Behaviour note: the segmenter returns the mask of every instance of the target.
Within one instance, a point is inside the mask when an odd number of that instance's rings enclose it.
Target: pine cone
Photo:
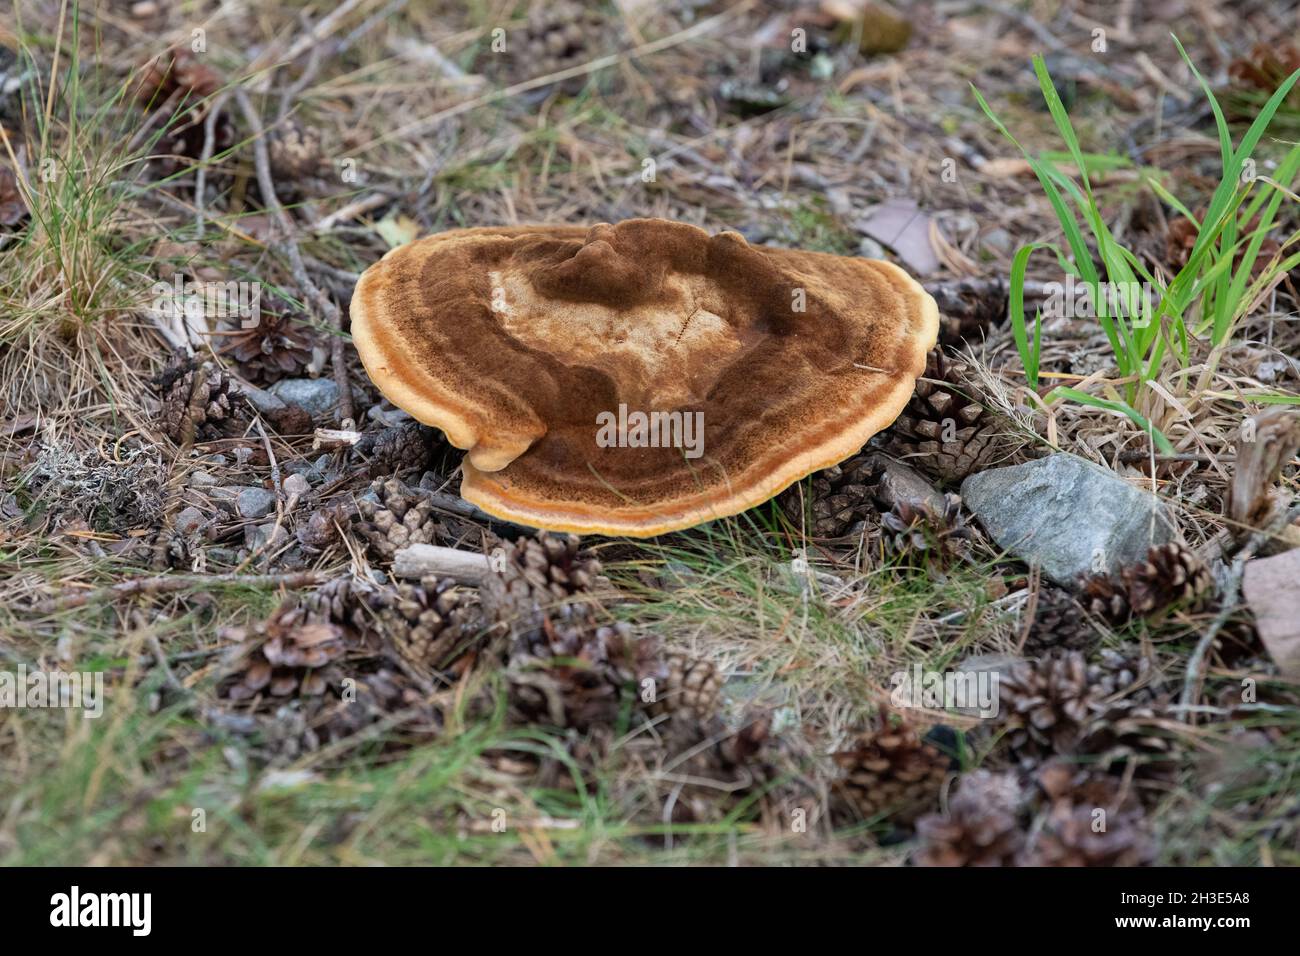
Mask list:
[[[278,181],[290,186],[297,180],[315,175],[320,170],[322,145],[319,133],[314,127],[305,126],[296,119],[290,118],[279,125],[268,138],[268,153],[272,169]]]
[[[1146,560],[1122,569],[1121,575],[1128,591],[1128,602],[1134,614],[1148,616],[1175,604],[1191,607],[1213,587],[1213,579],[1204,561],[1191,549],[1179,541],[1150,548]]]
[[[391,561],[397,550],[416,543],[436,543],[443,535],[443,528],[428,497],[420,491],[411,489],[395,478],[384,480],[377,479],[371,483],[371,494],[358,499],[358,518],[354,527],[367,542],[372,555],[384,561]]]
[[[607,40],[611,38],[601,11],[593,6],[572,0],[548,0],[531,4],[524,29],[510,32],[504,53],[491,54],[490,69],[499,74],[501,80],[512,83],[547,75],[589,62],[610,52]],[[559,87],[570,96],[581,91],[587,81],[584,75],[565,80]]]
[[[421,473],[430,467],[437,434],[434,429],[412,420],[379,430],[365,433],[353,448],[353,454],[369,460],[369,471],[372,478],[393,476],[412,471]]]
[[[339,543],[341,539],[339,528],[347,528],[356,510],[355,506],[350,500],[342,500],[312,509],[305,521],[301,521],[295,531],[295,536],[301,548],[308,555],[318,555]]]
[[[772,738],[770,715],[753,711],[743,716],[738,726],[731,726],[717,716],[704,721],[687,719],[672,722],[658,747],[649,735],[642,735],[642,748],[654,747],[657,752],[645,758],[647,763],[659,763],[650,779],[665,783],[664,802],[671,800],[671,821],[676,824],[713,822],[726,816],[737,804],[768,784],[776,774],[774,762],[779,742]]]
[[[959,347],[968,341],[978,345],[986,339],[990,329],[1006,322],[1009,309],[1009,294],[1005,283],[995,289],[977,281],[976,283],[943,283],[933,292],[940,312],[939,342],[941,346]]]
[[[876,511],[874,500],[881,471],[872,454],[864,454],[813,474],[806,486],[799,484],[786,490],[779,498],[781,506],[791,522],[801,528],[805,527],[803,508],[807,505],[808,515],[807,531],[811,537],[825,539],[856,535]]]
[[[238,393],[234,384],[222,370],[210,364],[196,369],[192,361],[170,365],[158,376],[157,383],[163,396],[160,425],[165,434],[177,443],[183,442],[189,422],[193,418],[195,442],[213,441],[241,433],[249,420],[246,404]]]
[[[715,665],[710,661],[677,652],[666,654],[665,666],[667,675],[663,685],[657,694],[652,712],[669,714],[678,717],[703,721],[717,714],[719,710],[723,680]]]
[[[232,651],[227,662],[231,680],[224,689],[224,696],[237,701],[250,699],[262,693],[275,697],[321,695],[329,685],[337,684],[342,675],[332,665],[343,657],[347,649],[342,628],[333,623],[306,621],[299,605],[289,601],[264,622],[248,627],[225,629],[222,637],[240,642]]]
[[[942,509],[905,500],[897,502],[881,519],[882,537],[886,552],[899,557],[917,556],[925,563],[932,561],[940,568],[947,567],[964,553],[971,535],[961,511],[961,498],[950,493],[945,495]]]
[[[421,670],[438,672],[446,670],[473,648],[483,629],[477,591],[459,586],[451,579],[439,580],[429,577],[416,584],[406,583],[374,589],[367,595],[366,604],[374,614],[373,627],[382,638],[393,646],[400,655]]]
[[[1176,767],[1174,739],[1159,725],[1166,716],[1169,693],[1162,674],[1156,673],[1148,657],[1126,655],[1110,649],[1102,649],[1097,661],[1089,665],[1089,680],[1092,691],[1094,712],[1079,742],[1078,753],[1094,756],[1093,765],[1100,770],[1121,769],[1131,762],[1134,766],[1136,775],[1144,780],[1165,778]]]
[[[421,706],[428,697],[411,677],[397,667],[381,663],[371,671],[356,675],[349,694],[321,700],[311,714],[305,742],[307,749],[315,749],[322,744],[344,739],[383,719],[391,720],[394,714],[409,712],[404,720],[392,728],[414,738],[435,735],[441,728],[441,715],[430,705]]]
[[[954,484],[991,463],[1001,449],[1000,434],[1004,424],[976,400],[974,388],[965,374],[967,367],[936,350],[928,358],[924,377],[917,380],[915,392],[895,422],[880,439],[885,451],[904,460],[937,481]]]
[[[1165,262],[1172,274],[1179,272],[1188,262],[1193,248],[1199,237],[1200,227],[1188,218],[1182,215],[1168,224],[1165,240]],[[1269,235],[1262,240],[1252,267],[1250,279],[1258,279],[1268,267],[1271,260],[1282,251],[1282,244],[1273,236]],[[1259,217],[1255,216],[1238,233],[1242,235],[1249,235],[1258,230],[1260,223]],[[1202,207],[1196,211],[1197,221],[1204,223],[1208,208]],[[1234,254],[1234,269],[1241,264],[1244,248]]]
[[[925,740],[916,728],[903,719],[892,721],[887,710],[882,710],[877,722],[856,734],[849,747],[833,754],[833,759],[845,776],[836,783],[836,791],[861,819],[869,820],[887,815],[892,822],[908,826],[918,815],[936,810],[941,789],[952,763],[950,757]]]
[[[637,639],[626,624],[619,623],[566,631],[564,636],[526,648],[518,646],[510,655],[507,671],[512,716],[524,723],[542,723],[581,730],[612,724],[618,717],[625,701],[640,682],[647,679],[661,680],[666,677],[657,645],[652,639]]]
[[[512,636],[512,651],[531,652],[559,643],[574,649],[581,644],[585,632],[595,624],[595,612],[589,596],[601,573],[600,561],[581,549],[579,539],[572,535],[555,536],[541,531],[535,536],[522,537],[493,555],[504,562],[502,570],[487,577],[483,585],[483,602],[487,619]]]
[[[1113,698],[1123,698],[1147,705],[1159,698],[1164,691],[1164,676],[1156,671],[1149,657],[1142,654],[1126,654],[1110,648],[1102,648],[1098,653],[1096,660],[1088,665],[1089,682],[1093,689],[1093,696],[1103,703]]]
[[[1122,789],[1116,778],[1088,769],[1082,769],[1061,761],[1054,761],[1042,767],[1035,778],[1048,804],[1044,822],[1022,862],[1032,866],[1082,866],[1103,867],[1149,865],[1154,860],[1154,848],[1140,804]]]
[[[1014,774],[976,770],[963,775],[945,813],[925,815],[916,822],[916,830],[920,843],[914,860],[920,866],[1013,866],[1024,845],[1024,834],[1020,826],[1019,817],[1025,796]]]
[[[1008,730],[1006,739],[1013,752],[1023,759],[1030,760],[1051,753],[1070,753],[1076,746],[1093,711],[1094,699],[1085,658],[1080,652],[1069,651],[1050,654],[1039,661],[1021,661],[999,681],[999,703],[1001,715]]]
[[[1024,646],[1024,654],[1029,657],[1038,657],[1053,650],[1070,650],[1087,651],[1096,646],[1100,640],[1101,636],[1073,595],[1063,588],[1049,587],[1039,591],[1038,603]]]
[[[1206,565],[1194,551],[1181,542],[1153,546],[1143,560],[1120,569],[1118,573],[1093,575],[1084,579],[1081,588],[1083,602],[1094,615],[1120,626],[1135,617],[1148,617],[1164,611],[1176,604],[1193,609],[1213,588],[1213,579]]]
[[[271,384],[286,376],[292,376],[301,373],[311,361],[312,337],[305,327],[294,324],[298,318],[273,301],[261,303],[259,323],[255,326],[231,331],[221,352],[237,362],[244,378],[256,384]]]

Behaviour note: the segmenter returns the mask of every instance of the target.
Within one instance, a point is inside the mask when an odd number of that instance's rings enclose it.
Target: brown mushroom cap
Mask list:
[[[397,247],[361,275],[351,305],[352,334],[366,370],[387,398],[467,451],[461,495],[490,514],[522,524],[559,531],[648,536],[731,515],[761,503],[803,476],[847,458],[900,414],[938,336],[938,307],[917,282],[888,262],[751,246],[733,231],[713,236],[691,225],[654,218],[591,227],[539,226],[453,230]],[[604,447],[598,442],[600,413],[617,416],[621,405],[631,412],[703,413],[702,455],[690,458],[681,447]]]

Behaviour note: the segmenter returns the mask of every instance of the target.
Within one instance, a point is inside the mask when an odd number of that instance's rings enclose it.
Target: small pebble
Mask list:
[[[273,512],[276,506],[276,496],[271,490],[255,487],[246,487],[239,491],[236,500],[236,511],[242,517],[250,519],[264,517]]]
[[[206,522],[203,513],[195,507],[191,506],[182,510],[176,517],[174,527],[179,534],[188,535],[194,534],[200,530]]]
[[[311,488],[310,482],[301,474],[291,474],[284,479],[282,484],[284,492],[288,496],[296,495],[301,496],[309,492]]]

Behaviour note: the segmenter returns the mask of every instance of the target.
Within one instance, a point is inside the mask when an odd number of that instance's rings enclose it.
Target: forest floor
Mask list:
[[[1028,863],[1273,865],[1300,862],[1300,696],[1296,659],[1263,642],[1241,587],[1244,566],[1294,546],[1300,371],[1293,166],[1300,93],[1282,99],[1238,193],[1281,200],[1259,238],[1264,280],[1212,315],[1207,278],[1148,375],[1123,362],[1097,319],[1045,313],[1037,377],[1029,376],[1006,313],[1014,256],[1027,243],[1064,243],[1062,226],[1032,166],[979,106],[973,87],[1027,151],[1073,183],[1082,181],[1029,60],[1041,52],[1076,132],[1099,220],[1159,287],[1225,259],[1223,299],[1239,250],[1220,240],[1196,268],[1197,227],[1227,174],[1214,113],[1170,32],[1215,92],[1236,143],[1300,59],[1294,3],[943,0],[848,16],[852,0],[632,0],[586,4],[423,0],[245,3],[234,0],[15,0],[0,24],[0,668],[102,679],[102,715],[71,707],[0,707],[0,861],[9,864],[779,864]],[[878,440],[943,494],[958,494],[963,473],[1069,452],[1164,500],[1181,543],[1144,568],[1060,586],[997,543],[959,501],[881,503],[878,466],[867,459],[809,478],[754,511],[649,541],[590,537],[546,566],[588,569],[526,635],[489,588],[397,580],[393,554],[411,539],[521,561],[540,553],[530,534],[467,507],[457,494],[459,451],[389,406],[368,379],[347,334],[355,278],[393,246],[450,227],[614,222],[653,216],[739,232],[751,243],[891,259],[911,271],[940,301],[947,366],[930,368],[931,386],[983,408],[981,461],[954,472],[897,427]],[[890,704],[898,673],[998,673],[1004,684],[1001,716]],[[186,280],[258,289],[261,325],[204,314],[187,322],[155,306]],[[518,647],[557,632],[562,610],[581,662],[537,669]],[[1029,318],[1065,267],[1042,249],[1029,262]],[[681,700],[648,708],[637,694],[641,650]]]

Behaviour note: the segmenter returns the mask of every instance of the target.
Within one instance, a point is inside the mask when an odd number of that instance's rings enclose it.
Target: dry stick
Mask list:
[[[491,572],[488,558],[482,554],[427,544],[412,544],[395,552],[392,575],[399,578],[417,580],[430,576],[441,578],[450,577],[458,582],[478,586]]]
[[[284,238],[275,243],[287,257],[295,280],[309,298],[313,299],[336,333],[331,338],[331,361],[334,379],[339,391],[340,411],[346,428],[349,420],[355,423],[355,414],[346,367],[341,312],[315,284],[309,275],[300,250],[293,236],[293,224],[275,192],[261,119],[244,89],[236,89],[233,94],[250,129],[257,177],[264,201],[277,223]]]
[[[144,121],[128,143],[122,155],[131,156],[153,134],[154,128],[161,121],[165,124],[169,118],[176,116],[176,108],[187,96],[187,91],[177,88],[152,112],[147,114]]]
[[[206,168],[211,159],[215,146],[215,129],[219,111],[223,107],[226,95],[222,93],[210,103],[208,112],[204,120],[204,139],[195,174],[195,224],[198,239],[202,238],[206,223],[205,197],[206,179]]]
[[[946,280],[924,283],[924,289],[941,302],[958,300],[965,295],[973,295],[980,298],[992,295],[1009,295],[1010,283],[1008,279],[995,277],[985,278],[968,277],[956,280]],[[1045,282],[1025,281],[1024,286],[1024,294],[1026,298],[1048,298],[1052,293]]]
[[[1238,593],[1244,573],[1245,565],[1265,543],[1273,537],[1276,531],[1300,517],[1300,506],[1293,506],[1265,528],[1255,532],[1233,561],[1222,593],[1220,609],[1188,659],[1184,684],[1179,701],[1178,709],[1184,722],[1189,722],[1192,714],[1194,697],[1199,694],[1199,688],[1204,676],[1205,661],[1216,637],[1238,606]]]
[[[177,677],[172,669],[158,637],[151,629],[145,637],[157,665],[163,672],[164,682],[167,687],[179,696],[184,697],[192,694]]]
[[[332,33],[342,19],[349,15],[353,10],[367,0],[345,0],[341,4],[318,22],[309,32],[307,36],[299,38],[284,56],[284,61],[293,61],[304,52],[314,47]]]
[[[248,575],[232,574],[209,575],[205,574],[167,575],[131,579],[114,585],[77,592],[35,604],[32,609],[37,615],[78,608],[103,601],[114,601],[139,595],[165,594],[184,590],[190,587],[211,587],[225,584],[247,587],[271,586],[292,589],[310,587],[324,582],[327,577],[322,571],[301,571],[281,574]]]
[[[316,76],[320,67],[320,45],[316,44],[311,47],[308,60],[299,77],[282,91],[277,109],[276,120],[277,124],[281,123],[288,117],[294,101]]]

